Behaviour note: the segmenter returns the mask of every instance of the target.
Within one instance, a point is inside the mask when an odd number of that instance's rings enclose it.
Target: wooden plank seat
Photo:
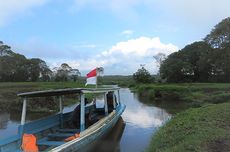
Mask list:
[[[74,129],[66,128],[64,129],[56,129],[56,132],[69,133],[80,133],[80,129]]]
[[[61,145],[65,143],[64,141],[52,141],[47,139],[49,138],[46,137],[44,138],[43,138],[37,141],[37,145],[41,145],[52,146],[57,146]]]
[[[53,134],[48,134],[48,138],[50,139],[57,138],[66,138],[74,135],[74,133],[51,133]]]
[[[75,135],[75,133],[51,133],[53,134],[48,134],[48,136],[47,136],[49,141],[63,141],[68,138]]]

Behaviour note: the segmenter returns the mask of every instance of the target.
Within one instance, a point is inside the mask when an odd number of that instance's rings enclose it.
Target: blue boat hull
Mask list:
[[[100,139],[101,138],[110,131],[110,129],[114,126],[125,109],[127,107],[123,104],[119,104],[114,111],[104,118],[104,122],[98,122],[98,124],[92,125],[91,131],[90,129],[86,129],[86,130],[82,132],[80,138],[77,139],[69,142],[56,142],[50,143],[53,145],[44,151],[61,151],[66,152],[83,151],[87,151],[88,147],[88,145]],[[21,139],[23,132],[25,133],[29,133],[34,134],[38,137],[40,137],[45,133],[51,129],[56,129],[60,128],[60,122],[59,120],[61,119],[59,114],[43,119],[37,121],[31,122],[23,126],[19,126],[19,128],[18,135],[15,136],[7,139],[3,141],[0,141],[0,152],[6,152],[21,151],[20,146],[21,148]],[[68,121],[70,117],[71,113],[67,113],[62,116],[64,120]],[[40,139],[39,138],[38,143],[45,139],[46,138],[42,137],[44,139]]]
[[[88,147],[86,147],[95,141],[100,139],[108,133],[114,126],[123,112],[125,110],[126,106],[122,104],[121,104],[117,107],[116,112],[112,119],[104,123],[103,127],[99,128],[94,132],[88,136],[79,140],[78,140],[67,146],[61,146],[54,148],[56,149],[50,150],[53,151],[66,152],[70,152],[83,151],[83,152],[88,150]]]

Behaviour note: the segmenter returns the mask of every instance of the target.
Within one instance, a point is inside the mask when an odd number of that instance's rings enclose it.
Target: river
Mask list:
[[[140,152],[145,150],[149,143],[154,132],[168,120],[171,118],[171,114],[167,113],[167,111],[161,108],[159,108],[151,104],[146,104],[139,99],[137,94],[133,93],[127,88],[122,88],[120,91],[121,101],[127,106],[122,116],[114,127],[105,138],[98,142],[93,151],[110,152],[110,151],[123,152]],[[20,114],[4,113],[0,113],[0,140],[1,140],[17,133],[17,127],[20,122]],[[41,117],[41,115],[33,114],[28,114],[28,121]],[[66,107],[63,111],[69,111],[74,107]]]

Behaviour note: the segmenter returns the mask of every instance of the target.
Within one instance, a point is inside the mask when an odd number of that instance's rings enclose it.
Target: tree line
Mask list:
[[[217,24],[205,38],[201,41],[195,42],[186,46],[182,49],[169,55],[167,58],[165,55],[161,54],[153,57],[159,63],[160,67],[159,73],[158,75],[161,79],[163,81],[176,83],[181,82],[230,82],[230,16]],[[143,67],[133,74],[133,78],[138,82],[142,81],[144,84],[145,82],[137,79],[137,75],[142,75],[140,76],[149,79],[150,75]]]
[[[230,82],[230,18],[226,18],[216,25],[212,30],[203,40],[204,41],[195,42],[186,46],[182,49],[177,52],[170,54],[162,63],[160,67],[160,71],[162,78],[167,80],[169,82]]]
[[[19,54],[12,51],[11,47],[5,44],[1,41],[0,42],[0,82],[17,82],[22,81],[20,82],[29,81],[68,81],[70,80],[75,81],[77,80],[80,73],[78,69],[75,69],[69,66],[68,64],[64,63],[59,67],[56,67],[51,70],[46,63],[46,62],[38,58],[27,59],[24,55]]]

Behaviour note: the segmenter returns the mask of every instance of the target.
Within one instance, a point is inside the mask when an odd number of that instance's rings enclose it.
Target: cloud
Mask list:
[[[109,51],[103,52],[104,55],[107,56],[114,54],[120,54],[123,56],[131,55],[134,56],[141,57],[145,57],[155,55],[159,53],[163,53],[167,55],[179,49],[174,45],[169,43],[170,44],[165,44],[161,42],[159,37],[150,38],[148,37],[140,37],[138,38],[129,40],[124,42],[120,42],[113,46],[112,47]]]
[[[125,30],[120,33],[123,35],[132,35],[134,32],[131,30]]]
[[[105,74],[120,74],[124,75],[131,74],[137,70],[140,66],[140,64],[146,64],[146,68],[152,73],[156,73],[158,69],[156,64],[153,59],[153,56],[159,53],[163,53],[167,55],[178,50],[178,47],[170,43],[166,44],[161,42],[159,37],[140,37],[135,39],[131,39],[127,41],[119,42],[106,51],[102,51],[101,53],[96,54],[92,54],[90,57],[86,58],[70,60],[68,59],[63,60],[59,60],[59,65],[64,62],[68,63],[72,67],[77,68],[81,71],[88,71],[96,67],[101,67],[101,66],[105,68]]]
[[[162,43],[159,37],[146,37],[142,36],[142,37],[131,39],[124,41],[119,42],[112,46],[108,50],[102,51],[97,51],[93,48],[83,48],[79,49],[71,45],[69,46],[60,46],[56,44],[48,44],[41,41],[35,38],[31,38],[31,39],[24,43],[10,44],[16,52],[27,55],[27,57],[38,57],[46,61],[51,68],[60,66],[63,63],[68,63],[71,67],[79,69],[83,75],[90,70],[96,67],[104,67],[106,76],[110,74],[116,75],[117,74],[126,75],[134,73],[140,66],[140,64],[145,64],[147,69],[152,73],[156,73],[158,69],[156,64],[153,59],[153,56],[159,53],[163,53],[167,55],[178,50],[178,47],[170,43]],[[88,45],[85,42],[84,45]]]
[[[164,53],[165,55],[169,55],[169,54],[178,50],[179,48],[171,43],[165,44],[161,42],[159,37],[138,37],[140,38],[133,39],[127,40],[129,41],[119,42],[113,46],[107,51],[102,52],[101,57],[102,61],[104,59],[111,61],[113,61],[111,65],[104,65],[106,69],[107,66],[110,70],[110,66],[114,68],[114,65],[119,69],[121,73],[119,74],[127,74],[127,73],[131,74],[137,70],[138,67],[139,69],[140,64],[146,64],[146,68],[152,72],[150,73],[156,73],[158,69],[157,68],[156,63],[154,63],[153,56],[158,54],[159,53]],[[125,69],[127,70],[123,71],[121,69]],[[110,73],[113,71],[109,71]]]
[[[0,26],[2,26],[4,25],[15,18],[22,14],[24,14],[33,8],[39,6],[43,5],[47,0],[19,0],[21,1],[15,0],[1,0],[0,3]]]

